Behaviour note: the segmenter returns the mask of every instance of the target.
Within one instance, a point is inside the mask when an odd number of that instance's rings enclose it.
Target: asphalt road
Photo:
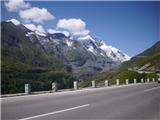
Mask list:
[[[141,84],[118,87],[108,88],[97,88],[89,89],[74,91],[57,93],[53,93],[41,95],[34,95],[17,97],[9,98],[4,98],[1,100],[2,104],[2,120],[13,120],[17,119],[26,120],[160,120],[160,86],[156,83],[151,83],[149,84]]]

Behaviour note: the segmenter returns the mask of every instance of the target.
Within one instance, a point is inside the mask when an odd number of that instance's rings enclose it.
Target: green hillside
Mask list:
[[[27,29],[22,26],[17,27],[11,23],[8,23],[2,22],[1,25],[2,36],[1,41],[1,92],[2,94],[15,93],[19,93],[24,92],[24,84],[29,83],[30,83],[32,87],[32,91],[36,91],[51,90],[51,83],[55,81],[58,83],[58,87],[62,89],[63,88],[72,88],[72,83],[75,78],[73,78],[70,74],[66,73],[66,67],[61,60],[57,59],[52,56],[50,56],[46,53],[41,45],[36,40],[33,44],[25,35],[25,33]]]
[[[160,68],[160,67],[156,65],[157,64],[159,64],[160,62],[158,62],[159,60],[159,58],[158,58],[160,54],[160,41],[157,42],[151,47],[147,49],[143,52],[139,54],[132,58],[130,58],[132,59],[128,61],[123,63],[121,66],[121,69],[125,69],[131,67],[137,66],[141,66],[145,64],[150,61],[151,62],[153,63],[153,67],[155,63],[155,66],[156,66]],[[154,61],[157,61],[157,63],[155,62]],[[155,56],[155,60],[154,59]]]
[[[156,78],[157,80],[157,75],[154,73],[147,74],[145,73],[140,74],[136,72],[132,71],[125,70],[123,71],[122,71],[118,74],[114,76],[110,82],[110,85],[112,85],[116,83],[116,79],[119,79],[120,80],[120,84],[125,84],[125,80],[128,79],[129,79],[129,82],[132,83],[133,83],[135,77],[136,80],[137,78],[137,82],[140,82],[141,78],[142,78],[146,81],[147,78],[151,78],[149,79]]]
[[[73,82],[76,79],[74,78],[63,71],[55,71],[55,70],[38,67],[34,67],[30,65],[25,64],[10,57],[4,57],[3,55],[2,59],[2,63],[1,82],[1,90],[2,94],[15,93],[19,93],[24,92],[24,84],[28,83],[31,84],[32,87],[32,91],[40,91],[51,90],[51,86],[52,82],[57,82],[58,84],[58,88],[62,88],[60,89],[67,88],[72,88]]]
[[[1,25],[2,36],[1,41],[1,50],[2,58],[6,56],[8,56],[17,60],[23,63],[28,64],[33,66],[44,67],[49,68],[47,67],[54,68],[60,68],[64,67],[63,62],[56,58],[52,56],[49,56],[40,44],[38,40],[37,39],[33,42],[30,41],[28,37],[25,36],[27,29],[23,26],[18,26],[18,27],[11,23],[2,22]]]
[[[125,83],[125,79],[129,79],[132,84],[135,77],[139,83],[141,78],[142,78],[146,80],[148,78],[157,78],[157,73],[160,73],[160,41],[157,42],[157,43],[150,48],[146,50],[138,55],[134,57],[130,60],[122,64],[119,69],[115,69],[111,71],[98,74],[94,76],[88,78],[84,80],[80,83],[80,86],[83,87],[89,86],[91,85],[91,81],[94,80],[98,82],[96,83],[100,83],[104,81],[105,80],[109,80],[109,84],[111,85],[115,84],[117,78],[118,79],[120,80],[120,84],[124,84]],[[137,69],[137,71],[145,65],[147,65],[147,67],[142,71],[148,71],[152,73],[141,73],[143,74],[136,72]],[[127,69],[132,67],[133,71]],[[136,69],[134,72],[134,68],[136,68]]]

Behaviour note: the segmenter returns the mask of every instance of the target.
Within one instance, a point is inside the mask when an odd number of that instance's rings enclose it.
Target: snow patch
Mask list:
[[[40,32],[36,30],[35,32],[37,35],[44,36],[45,38],[46,34],[41,32]]]
[[[34,34],[34,32],[27,32],[25,35],[25,36],[30,37],[30,35]]]
[[[21,24],[18,20],[14,19],[9,19],[11,20],[7,20],[7,22],[11,22],[15,25],[20,25]]]
[[[93,52],[91,53],[96,54],[96,52],[94,48],[92,47],[94,46],[89,46],[88,51]]]
[[[73,44],[73,42],[69,40],[66,40],[66,43],[70,48]]]

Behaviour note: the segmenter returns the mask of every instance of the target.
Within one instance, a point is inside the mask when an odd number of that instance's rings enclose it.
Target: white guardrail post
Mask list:
[[[110,85],[109,84],[108,80],[105,80],[105,85],[106,87]]]
[[[155,82],[155,78],[152,78],[152,82]]]
[[[25,92],[26,94],[30,94],[31,92],[31,85],[29,84],[25,84]]]
[[[73,84],[74,90],[77,90],[78,88],[78,82],[76,81],[75,80]]]
[[[119,83],[119,79],[116,80],[116,84],[118,87]]]
[[[94,79],[92,82],[92,88],[96,88],[96,83]]]
[[[147,80],[148,84],[150,81],[150,79],[148,77]]]
[[[126,79],[126,85],[130,84],[129,83],[129,79]]]
[[[135,80],[134,78],[134,84],[138,83],[137,82],[136,78]]]
[[[57,90],[57,84],[58,83],[54,82],[52,84],[52,92],[57,92],[58,88]]]
[[[141,83],[145,82],[144,81],[143,77],[142,79],[141,77]]]

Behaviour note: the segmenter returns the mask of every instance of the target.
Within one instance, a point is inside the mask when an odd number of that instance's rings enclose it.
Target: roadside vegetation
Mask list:
[[[20,93],[24,92],[24,85],[27,84],[31,84],[32,90],[33,91],[44,91],[51,90],[52,81],[53,82],[57,82],[58,84],[58,88],[61,89],[68,88],[72,88],[73,86],[73,81],[76,79],[63,71],[57,71],[53,69],[47,69],[38,67],[34,67],[20,62],[14,59],[7,57],[3,57],[2,63],[1,82],[1,93],[4,94],[16,93]]]

